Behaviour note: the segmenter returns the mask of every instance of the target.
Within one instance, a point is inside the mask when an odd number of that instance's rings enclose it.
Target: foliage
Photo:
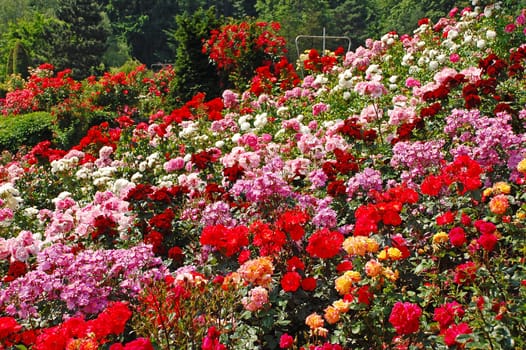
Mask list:
[[[224,90],[221,97],[208,100],[202,92],[176,108],[166,103],[174,71],[149,72],[144,68],[81,81],[81,91],[71,91],[76,100],[114,115],[116,119],[94,126],[69,150],[58,150],[47,140],[18,155],[3,153],[0,169],[0,281],[1,339],[9,347],[44,348],[56,336],[62,348],[93,347],[116,349],[152,348],[251,349],[524,349],[526,274],[524,261],[526,213],[526,95],[524,91],[526,11],[488,6],[484,8],[455,9],[435,22],[422,17],[413,35],[386,34],[342,55],[311,50],[302,62],[308,75],[300,80],[286,59],[256,67],[254,76],[243,89]],[[102,336],[99,320],[109,316],[120,326]],[[108,93],[108,104],[95,104],[92,92]],[[51,100],[42,87],[30,101]],[[141,90],[140,103],[123,92],[129,88],[132,96]],[[58,83],[68,82],[66,73]]]
[[[27,52],[23,45],[20,41],[17,41],[9,57],[7,65],[7,75],[20,74],[22,78],[26,78],[28,75],[28,71],[30,60]]]
[[[44,62],[48,62],[54,57],[51,39],[53,33],[59,30],[60,26],[59,22],[56,18],[35,12],[30,18],[18,20],[16,23],[11,23],[8,27],[6,31],[2,32],[0,43],[0,48],[1,66],[4,68],[0,70],[0,78],[6,77],[7,70],[6,63],[18,42],[26,49],[29,59],[27,66],[35,67]]]
[[[286,52],[284,38],[278,34],[281,27],[279,23],[275,22],[270,23],[251,21],[242,21],[244,22],[226,24],[217,29],[212,30],[210,34],[210,38],[204,42],[203,48],[203,52],[207,54],[216,67],[222,78],[226,82],[223,88],[232,87],[243,89],[254,75],[256,68],[275,62],[279,61]]]
[[[171,85],[171,95],[174,100],[174,105],[180,105],[182,102],[190,100],[193,96],[199,92],[203,92],[211,99],[219,96],[221,92],[221,83],[220,78],[214,67],[210,62],[208,56],[202,52],[202,39],[208,36],[211,31],[219,27],[222,21],[215,16],[215,9],[212,7],[207,10],[200,9],[191,15],[185,13],[176,17],[177,26],[177,30],[171,33],[172,42],[177,44],[174,68],[177,74]]]
[[[0,117],[0,149],[9,151],[13,153],[17,152],[24,146],[31,147],[43,140],[50,139],[53,137],[52,128],[53,122],[53,118],[51,114],[46,112],[35,112],[17,116],[16,115]]]
[[[109,29],[103,27],[103,19],[101,15],[101,6],[96,2],[85,0],[60,0],[56,12],[57,19],[63,22],[61,30],[53,33],[54,55],[51,61],[59,70],[67,68],[72,69],[72,76],[76,79],[86,78],[96,70],[100,63],[107,47],[107,40],[109,33]]]

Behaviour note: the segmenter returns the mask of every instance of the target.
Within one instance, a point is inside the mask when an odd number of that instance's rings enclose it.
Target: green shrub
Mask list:
[[[74,99],[72,100],[67,100],[59,104],[52,109],[54,120],[52,128],[54,137],[53,142],[56,147],[66,150],[78,144],[81,138],[85,136],[88,130],[93,126],[105,121],[112,121],[115,116],[114,113],[101,110],[94,110],[91,106],[84,104],[79,100]]]
[[[23,146],[33,146],[44,140],[51,140],[53,136],[52,127],[54,118],[49,112],[35,112],[34,113],[12,116],[0,116],[0,150],[7,150],[15,153]]]

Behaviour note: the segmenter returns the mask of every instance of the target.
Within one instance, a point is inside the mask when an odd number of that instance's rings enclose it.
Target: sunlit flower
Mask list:
[[[268,257],[260,257],[248,261],[241,265],[237,271],[241,277],[248,282],[256,285],[264,287],[268,287],[272,281],[272,276],[274,269],[271,259]]]
[[[305,320],[305,324],[312,330],[323,327],[324,323],[323,317],[316,313],[313,313],[308,316],[307,316]]]
[[[432,244],[435,245],[439,245],[447,242],[449,238],[448,234],[446,232],[440,231],[433,236],[432,240]]]
[[[368,277],[375,277],[381,274],[383,269],[382,265],[376,260],[372,259],[365,264],[365,271]]]
[[[335,307],[331,305],[324,309],[324,317],[328,324],[333,324],[337,323],[340,319],[340,311],[336,308]]]
[[[509,201],[507,195],[503,194],[499,194],[494,197],[490,200],[489,205],[490,210],[493,214],[502,215],[506,212],[509,207]]]

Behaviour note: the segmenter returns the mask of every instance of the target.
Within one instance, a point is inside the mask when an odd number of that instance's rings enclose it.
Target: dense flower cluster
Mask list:
[[[90,79],[78,97],[81,103],[118,115],[116,120],[93,126],[72,150],[60,150],[46,140],[22,155],[2,155],[0,161],[0,269],[4,275],[0,284],[0,340],[9,345],[38,349],[45,336],[68,348],[151,349],[155,348],[250,349],[293,349],[523,348],[526,288],[524,253],[526,162],[526,123],[524,13],[512,14],[498,4],[455,10],[435,23],[423,18],[413,34],[389,33],[346,54],[343,62],[311,52],[302,81],[281,54],[283,43],[276,35],[276,25],[252,23],[230,25],[216,31],[205,45],[213,60],[241,80],[219,98],[209,100],[201,93],[172,111],[162,104],[173,72],[168,70],[157,76],[140,67],[130,74],[116,73]],[[139,100],[156,108],[138,122]],[[104,331],[91,325],[111,314]]]
[[[59,244],[55,244],[48,248],[41,251],[37,256],[38,268],[11,282],[8,287],[0,291],[0,304],[7,314],[25,319],[36,316],[43,311],[37,306],[42,302],[55,302],[60,311],[71,315],[80,314],[96,314],[104,309],[112,298],[123,294],[136,295],[151,281],[162,278],[166,272],[159,259],[154,258],[150,248],[145,245],[140,245],[128,250],[86,250],[78,252],[71,247]]]

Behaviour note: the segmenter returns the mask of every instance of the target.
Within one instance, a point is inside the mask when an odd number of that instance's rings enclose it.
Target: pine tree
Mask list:
[[[362,0],[346,0],[339,2],[341,3],[331,9],[331,14],[332,20],[329,27],[332,35],[342,36],[346,36],[350,38],[353,49],[363,44],[367,37],[368,13],[366,5]]]
[[[59,69],[71,68],[73,77],[77,79],[82,79],[92,74],[101,63],[105,51],[107,46],[107,39],[109,35],[108,29],[103,26],[103,19],[101,15],[101,8],[98,2],[89,0],[60,0],[56,13],[57,18],[63,22],[62,30],[54,35],[53,41],[55,45],[55,57],[52,63]]]
[[[28,68],[30,64],[30,60],[27,51],[21,41],[17,41],[11,53],[10,58],[11,66],[10,68],[8,62],[8,74],[20,74],[25,79],[28,75]]]
[[[177,30],[171,34],[173,41],[177,43],[175,66],[177,74],[172,84],[172,92],[176,103],[183,103],[189,100],[198,92],[204,92],[209,100],[220,95],[221,89],[220,79],[216,70],[210,63],[207,55],[202,53],[202,39],[208,37],[211,30],[219,28],[221,24],[221,20],[215,17],[216,8],[212,7],[207,10],[199,9],[193,15],[186,14],[176,16]]]

